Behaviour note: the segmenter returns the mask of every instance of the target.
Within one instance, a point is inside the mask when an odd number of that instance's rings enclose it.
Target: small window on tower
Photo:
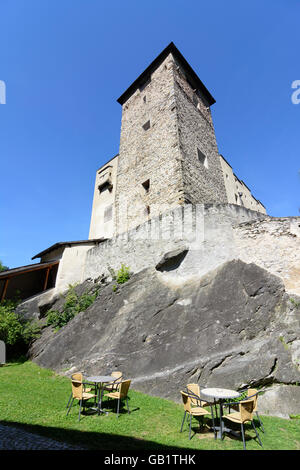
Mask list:
[[[198,158],[199,162],[205,166],[207,168],[208,168],[208,164],[206,155],[199,149],[197,147]]]
[[[146,94],[143,98],[144,103],[146,103]]]
[[[148,193],[150,188],[150,179],[146,180],[146,181],[142,183],[143,188],[144,188],[146,193]]]
[[[150,127],[150,120],[149,120],[142,126],[145,131],[147,131]]]

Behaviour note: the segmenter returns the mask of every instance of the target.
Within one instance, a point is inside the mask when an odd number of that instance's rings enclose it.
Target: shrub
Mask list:
[[[18,354],[27,352],[28,347],[33,340],[39,337],[41,329],[39,323],[35,320],[27,320],[15,312],[16,307],[19,302],[15,302],[10,300],[7,300],[0,303],[0,339],[5,342],[5,344],[9,346],[8,351],[11,356]]]
[[[83,293],[80,297],[75,291],[75,286],[70,285],[68,291],[66,295],[65,302],[62,311],[54,310],[49,310],[47,313],[47,326],[51,325],[57,330],[58,330],[67,324],[71,320],[80,312],[85,311],[96,299],[98,295],[98,289],[92,294],[88,292]]]
[[[123,264],[121,264],[121,267],[117,272],[116,276],[116,280],[118,284],[122,284],[128,281],[130,277],[130,268],[126,266]]]

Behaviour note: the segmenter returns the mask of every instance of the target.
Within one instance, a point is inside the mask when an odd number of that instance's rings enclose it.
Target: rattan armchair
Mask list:
[[[122,381],[123,375],[121,371],[113,371],[111,374],[111,375],[114,379],[113,381],[107,384],[103,387],[103,390],[111,392],[114,391],[116,391],[118,387],[118,384]]]
[[[238,411],[235,411],[228,414],[223,414],[223,419],[226,419],[241,426],[241,431],[244,449],[246,449],[245,439],[244,424],[250,421],[258,439],[259,443],[262,448],[262,444],[258,433],[255,426],[253,419],[253,415],[257,400],[257,393],[253,395],[246,398],[248,399],[239,402],[225,403],[223,405],[224,407],[229,406],[235,406],[236,410],[238,407]]]
[[[264,432],[265,432],[263,425],[263,424],[258,413],[257,407],[258,397],[258,391],[255,389],[247,389],[248,397],[253,396],[251,395],[255,396],[255,403],[253,412],[255,413],[257,418],[259,422],[260,427],[263,433]]]
[[[87,385],[92,385],[94,388],[94,385],[92,384],[87,383],[83,382],[83,376],[81,372],[78,372],[71,375],[71,380],[82,382],[84,389],[83,391],[88,393],[91,392],[92,388],[91,387],[87,387]],[[72,398],[72,390],[70,394],[70,395],[66,408],[68,408],[71,400]]]
[[[181,426],[180,432],[182,432],[183,427],[186,416],[188,415],[190,416],[189,429],[189,439],[191,439],[191,429],[192,417],[199,418],[207,416],[211,416],[213,424],[214,435],[216,440],[216,432],[214,422],[214,418],[211,405],[211,412],[201,406],[193,406],[193,404],[198,405],[201,401],[200,396],[191,391],[181,391],[181,393],[184,409],[184,414]]]
[[[76,373],[78,374],[73,374],[71,379],[72,389],[71,396],[69,402],[71,401],[71,402],[66,415],[68,415],[73,403],[74,399],[79,401],[79,414],[78,421],[80,421],[81,412],[82,406],[84,409],[85,405],[85,402],[93,397],[96,401],[97,394],[87,392],[86,390],[91,390],[91,388],[86,389],[85,386],[91,384],[85,383],[83,382],[81,373]]]
[[[129,414],[130,412],[128,402],[128,393],[131,382],[131,380],[126,380],[119,382],[117,386],[117,390],[114,391],[109,393],[105,394],[105,397],[115,399],[117,400],[117,418],[119,417],[120,403],[122,400],[126,400],[127,408]]]
[[[196,404],[203,407],[208,407],[206,406],[212,407],[214,404],[215,409],[216,417],[218,417],[217,409],[216,404],[217,406],[217,401],[215,400],[212,402],[210,402],[201,398],[201,389],[199,384],[193,383],[189,383],[191,384],[187,384],[187,393],[191,392],[191,393],[196,395],[200,398],[191,397],[192,402],[191,400],[192,405]]]

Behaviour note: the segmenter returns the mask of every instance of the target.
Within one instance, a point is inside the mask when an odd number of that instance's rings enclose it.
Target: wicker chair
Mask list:
[[[131,380],[126,380],[118,383],[117,388],[117,390],[109,393],[105,394],[105,397],[115,399],[117,400],[117,419],[119,416],[120,402],[125,399],[126,401],[128,413],[130,413],[128,402],[128,393],[131,382]]]
[[[79,372],[71,375],[71,380],[77,380],[83,383],[84,388],[84,392],[91,392],[92,388],[90,388],[86,387],[87,384],[85,383],[83,381],[83,376],[81,372]],[[72,398],[72,390],[66,407],[67,408],[68,408],[71,400]],[[94,385],[92,384],[88,384],[89,385]]]
[[[86,401],[92,398],[96,399],[97,395],[93,393],[89,393],[87,390],[91,391],[91,388],[85,388],[85,385],[90,385],[83,382],[81,373],[77,373],[72,375],[71,381],[72,385],[72,390],[68,405],[71,402],[66,415],[68,415],[73,403],[74,399],[78,400],[79,404],[79,416],[78,420],[80,421],[81,409],[84,408],[85,404]]]
[[[253,412],[255,413],[258,419],[262,432],[265,432],[263,425],[263,424],[260,418],[257,410],[258,392],[256,389],[247,389],[248,397],[253,396],[255,397],[255,403]]]
[[[199,399],[201,400],[194,398],[196,397],[191,397],[192,402],[192,405],[198,405],[204,407],[210,406],[210,408],[213,404],[215,408],[216,417],[218,417],[217,408],[216,406],[217,404],[216,400],[212,401],[214,402],[209,402],[205,400],[200,397],[201,393],[200,392],[201,390],[199,384],[193,383],[189,383],[191,384],[187,384],[187,393],[191,392],[201,398]]]
[[[199,404],[200,397],[191,392],[180,391],[181,394],[184,408],[184,413],[183,420],[181,426],[180,432],[182,432],[183,427],[185,419],[188,413],[190,417],[189,430],[189,439],[191,439],[191,424],[193,416],[197,418],[208,416],[212,416],[214,434],[216,440],[216,432],[214,422],[214,418],[211,406],[211,413],[206,409],[200,406],[193,406],[193,404]]]
[[[122,372],[118,371],[115,371],[111,373],[111,375],[115,380],[107,384],[103,387],[103,390],[111,392],[117,390],[118,384],[119,383],[122,381]]]
[[[250,421],[258,439],[259,443],[262,448],[262,444],[258,433],[255,426],[253,419],[253,415],[257,399],[257,394],[253,395],[246,400],[243,400],[239,402],[227,403],[222,406],[231,406],[233,405],[238,406],[238,411],[233,412],[226,415],[223,415],[223,419],[231,420],[230,421],[241,425],[241,431],[244,449],[246,449],[244,427],[244,423]]]

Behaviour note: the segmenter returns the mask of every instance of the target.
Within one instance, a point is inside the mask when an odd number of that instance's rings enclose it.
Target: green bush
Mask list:
[[[18,303],[10,300],[6,300],[0,303],[0,338],[8,347],[9,355],[13,356],[27,352],[28,347],[33,340],[39,337],[41,329],[39,323],[35,320],[25,320],[22,316],[17,314],[15,310]]]
[[[117,272],[116,276],[116,280],[118,284],[122,284],[128,281],[130,277],[130,268],[126,266],[123,264],[121,264],[121,267]]]
[[[52,325],[54,329],[58,330],[67,324],[71,320],[80,312],[85,311],[96,299],[98,295],[98,288],[94,294],[87,292],[83,293],[80,297],[75,291],[75,286],[70,285],[66,296],[64,305],[62,311],[54,310],[49,310],[47,313],[47,326]]]
[[[118,284],[122,284],[126,282],[130,279],[130,268],[126,266],[123,264],[121,264],[121,268],[116,272],[111,268],[109,268],[109,270],[113,278]],[[117,290],[117,286],[115,283],[112,287],[113,292],[116,292]]]

